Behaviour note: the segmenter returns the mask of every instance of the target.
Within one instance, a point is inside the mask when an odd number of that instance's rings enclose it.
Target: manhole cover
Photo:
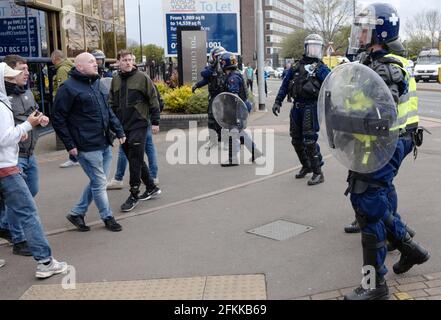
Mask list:
[[[283,220],[278,220],[273,222],[251,230],[247,231],[249,233],[279,241],[283,241],[309,231],[313,229],[313,227],[298,224]]]

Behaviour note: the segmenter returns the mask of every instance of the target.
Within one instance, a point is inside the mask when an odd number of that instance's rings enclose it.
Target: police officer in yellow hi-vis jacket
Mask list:
[[[416,83],[407,70],[407,60],[392,53],[404,51],[399,38],[400,19],[395,8],[385,3],[375,3],[370,5],[355,18],[352,30],[349,51],[360,54],[360,63],[368,67],[378,74],[387,86],[397,107],[395,127],[390,128],[391,132],[396,131],[398,138],[392,158],[383,166],[379,169],[369,173],[365,173],[350,171],[348,177],[350,200],[355,212],[357,222],[361,229],[364,266],[370,265],[375,268],[376,281],[373,287],[360,286],[344,298],[348,300],[364,300],[387,299],[389,295],[388,289],[384,276],[388,272],[384,263],[387,251],[386,240],[401,253],[400,260],[393,265],[393,270],[397,275],[406,272],[415,265],[425,263],[430,256],[427,250],[412,239],[414,232],[408,229],[397,212],[397,195],[392,181],[397,174],[403,159],[422,142],[421,133],[418,127],[418,101],[416,95]],[[361,161],[368,161],[370,150],[366,149],[364,157]],[[360,95],[358,103],[364,99]],[[365,140],[367,146],[372,142]],[[364,140],[362,134],[358,140]],[[351,102],[356,105],[357,99]]]

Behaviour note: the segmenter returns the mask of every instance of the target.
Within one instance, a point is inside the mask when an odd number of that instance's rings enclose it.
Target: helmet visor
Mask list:
[[[307,41],[305,45],[305,55],[308,57],[313,58],[322,59],[323,55],[323,43],[319,41]]]
[[[376,20],[375,15],[371,10],[361,14],[355,18],[351,31],[351,35],[349,43],[348,54],[357,54],[361,51],[366,50],[369,45],[371,44],[373,36],[373,32],[376,27]]]

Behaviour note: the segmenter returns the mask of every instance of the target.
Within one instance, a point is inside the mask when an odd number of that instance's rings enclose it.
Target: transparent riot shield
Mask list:
[[[348,63],[335,68],[323,83],[320,93],[318,103],[319,120],[322,127],[322,133],[326,138],[333,154],[340,163],[352,171],[363,173],[373,172],[383,167],[392,157],[396,147],[399,135],[399,123],[397,119],[397,105],[394,101],[389,89],[380,76],[367,66],[357,63]],[[407,121],[403,117],[400,121]]]
[[[235,129],[241,130],[245,129],[247,125],[247,121],[249,113],[245,104],[243,100],[238,96],[231,93],[225,92],[220,94],[213,100],[212,105],[213,114],[215,119],[222,128],[230,130]]]

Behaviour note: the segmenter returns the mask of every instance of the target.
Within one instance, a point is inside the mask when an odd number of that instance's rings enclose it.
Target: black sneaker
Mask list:
[[[308,167],[302,167],[300,171],[295,175],[295,179],[301,179],[305,178],[305,177],[307,174],[312,173],[312,169]]]
[[[307,184],[310,186],[318,185],[319,184],[324,182],[324,177],[323,173],[318,174],[314,173],[310,180],[309,180]]]
[[[2,238],[8,241],[8,242],[12,242],[12,240],[11,235],[9,230],[0,228],[0,238]]]
[[[108,230],[114,232],[118,232],[122,230],[122,226],[116,222],[116,221],[113,216],[104,220],[105,226]]]
[[[146,190],[139,198],[139,200],[144,201],[151,199],[158,195],[162,193],[162,192],[158,186],[156,186],[151,190],[150,191]]]
[[[121,210],[124,212],[129,212],[133,210],[137,205],[139,202],[140,201],[131,194],[125,202],[125,203],[121,205]]]
[[[76,227],[77,227],[78,231],[83,232],[85,232],[90,231],[90,227],[89,227],[85,224],[84,217],[85,216],[75,215],[70,214],[65,217]]]
[[[382,283],[377,285],[375,289],[365,289],[361,286],[357,288],[352,292],[344,296],[344,300],[388,300],[389,298],[389,290],[387,285],[385,281]]]
[[[29,249],[26,241],[24,241],[13,245],[13,254],[17,255],[26,256],[32,256],[32,254]]]

